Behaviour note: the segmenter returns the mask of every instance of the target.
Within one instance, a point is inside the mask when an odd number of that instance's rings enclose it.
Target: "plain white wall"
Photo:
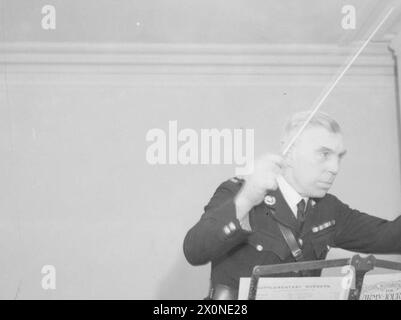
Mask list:
[[[210,266],[192,267],[184,260],[182,242],[187,231],[199,218],[205,205],[220,182],[234,175],[234,165],[152,166],[146,162],[145,153],[150,143],[145,141],[147,130],[157,127],[167,131],[169,120],[178,120],[179,129],[224,128],[255,128],[255,154],[267,151],[276,152],[283,122],[293,112],[310,108],[333,72],[333,66],[302,66],[302,56],[294,55],[291,62],[303,71],[298,76],[287,67],[286,72],[276,73],[267,67],[261,76],[254,72],[249,76],[229,73],[239,67],[234,65],[222,75],[217,72],[204,77],[187,66],[179,78],[173,73],[162,76],[159,68],[151,78],[132,72],[127,75],[115,66],[118,76],[87,71],[86,65],[74,67],[82,73],[69,72],[60,64],[53,66],[37,67],[32,73],[22,64],[2,70],[0,121],[1,138],[0,205],[0,298],[66,299],[71,298],[193,299],[203,298],[207,291]],[[384,50],[379,65],[361,65],[341,82],[322,109],[332,114],[343,126],[349,152],[344,162],[342,171],[332,191],[351,206],[376,215],[392,219],[401,213],[400,180],[395,93],[390,58]],[[57,290],[47,292],[41,288],[41,267],[48,264],[55,265],[57,272]],[[329,257],[337,257],[347,253],[334,250]],[[280,66],[280,51],[275,59]]]

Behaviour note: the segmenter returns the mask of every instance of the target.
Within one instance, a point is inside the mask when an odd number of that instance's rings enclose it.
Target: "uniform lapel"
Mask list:
[[[298,230],[299,226],[298,222],[289,206],[285,200],[279,188],[278,189],[269,193],[269,195],[275,199],[273,204],[271,200],[270,203],[271,204],[264,202],[266,209],[272,211],[273,216],[275,220],[284,225],[294,230]]]

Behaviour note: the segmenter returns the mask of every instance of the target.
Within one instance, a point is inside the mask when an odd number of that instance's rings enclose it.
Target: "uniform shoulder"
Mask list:
[[[240,184],[244,183],[245,179],[243,177],[239,176],[234,176],[236,177],[233,177],[226,181],[229,181],[236,184]]]
[[[229,189],[233,191],[236,191],[240,189],[245,181],[246,180],[239,176],[235,176],[223,182],[219,185],[218,189],[225,188]]]
[[[330,193],[328,193],[324,196],[324,200],[332,202],[333,201],[339,201],[339,199],[334,195]]]
[[[322,198],[322,199],[324,203],[329,204],[327,205],[334,206],[343,205],[343,203],[342,201],[338,199],[338,197],[332,194],[328,193]]]
[[[231,198],[238,193],[242,186],[244,180],[243,180],[238,177],[234,177],[227,180],[221,183],[216,189],[212,197],[209,202],[205,208],[205,212],[206,211],[212,207],[213,207],[220,204],[224,201]]]

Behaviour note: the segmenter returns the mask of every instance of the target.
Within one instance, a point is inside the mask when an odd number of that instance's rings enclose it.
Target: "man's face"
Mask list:
[[[323,197],[327,193],[334,181],[336,176],[339,172],[341,160],[346,152],[344,147],[342,135],[339,133],[333,133],[322,127],[309,127],[304,131],[295,144],[288,159],[289,170],[288,171],[289,178],[292,183],[294,188],[303,196],[308,197],[319,198]]]

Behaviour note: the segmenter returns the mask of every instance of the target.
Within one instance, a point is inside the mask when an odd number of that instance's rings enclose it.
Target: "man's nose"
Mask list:
[[[334,175],[335,175],[339,172],[340,166],[340,159],[336,158],[333,157],[329,162],[328,165],[328,171]]]

